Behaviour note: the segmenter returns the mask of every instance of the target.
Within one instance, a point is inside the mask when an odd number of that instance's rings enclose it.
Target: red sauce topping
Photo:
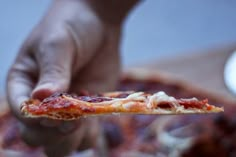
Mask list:
[[[158,108],[169,109],[167,108],[172,108],[172,105],[170,103],[166,102],[163,102],[158,104]]]
[[[184,99],[179,99],[177,100],[180,105],[184,106],[185,109],[192,108],[202,109],[204,106],[208,106],[206,105],[208,102],[208,100],[206,99],[199,101],[201,100],[191,99],[188,100]]]
[[[54,94],[56,95],[52,95],[52,96],[45,99],[38,105],[29,101],[28,103],[31,104],[35,104],[33,105],[27,105],[28,111],[38,115],[46,113],[51,113],[49,112],[62,109],[75,109],[76,107],[77,106],[77,109],[82,110],[80,111],[87,112],[95,112],[95,109],[92,108],[88,106],[82,104],[78,107],[75,103],[77,103],[76,102],[66,99],[62,96],[73,97],[74,99],[81,100],[87,102],[96,103],[113,100],[112,99],[112,98],[103,97],[95,96],[73,96],[66,94]]]

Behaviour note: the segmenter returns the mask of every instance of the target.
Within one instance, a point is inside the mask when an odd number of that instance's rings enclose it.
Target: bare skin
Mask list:
[[[76,149],[81,142],[81,140],[85,133],[86,124],[85,120],[72,122],[54,121],[46,119],[25,119],[20,113],[20,104],[25,100],[30,98],[43,99],[55,92],[65,92],[76,93],[81,90],[87,90],[95,92],[100,92],[114,89],[119,78],[120,67],[119,44],[120,46],[121,30],[123,21],[129,11],[135,4],[137,0],[123,1],[119,2],[119,0],[111,2],[104,0],[55,0],[44,17],[29,35],[19,51],[18,55],[9,72],[7,83],[7,92],[9,104],[15,116],[19,119],[22,136],[25,141],[32,145],[43,145],[48,156],[63,156]],[[103,10],[109,8],[107,11]]]

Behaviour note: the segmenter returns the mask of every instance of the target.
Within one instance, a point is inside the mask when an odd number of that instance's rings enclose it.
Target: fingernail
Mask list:
[[[55,87],[56,86],[52,83],[44,83],[46,84],[41,84],[36,87],[33,92],[37,92],[43,90],[43,91],[46,90],[53,90]]]
[[[52,95],[55,89],[55,85],[52,84],[54,83],[46,83],[41,85],[40,85],[36,87],[33,91],[31,96],[33,97],[31,98],[36,98],[41,100],[51,95],[51,93]]]

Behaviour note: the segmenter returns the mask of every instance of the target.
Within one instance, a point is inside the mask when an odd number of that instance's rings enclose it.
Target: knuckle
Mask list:
[[[19,63],[14,63],[10,69],[7,75],[7,80],[14,80],[23,78],[24,79],[30,79],[35,80],[37,76],[37,68],[34,63],[30,64],[32,63],[21,62],[17,62]]]
[[[61,45],[63,43],[58,39],[54,39],[50,38],[52,39],[45,39],[41,40],[41,41],[38,46],[37,49],[37,55],[41,55],[39,56],[41,57],[50,51],[51,51]]]
[[[48,50],[53,49],[59,47],[65,46],[69,40],[69,36],[68,35],[65,31],[62,31],[58,30],[60,31],[55,31],[46,35],[43,37],[41,39],[39,43],[38,48],[39,52],[45,53],[47,49]]]
[[[58,75],[60,76],[64,74],[65,74],[65,70],[64,67],[59,64],[52,64],[49,62],[47,62],[45,66],[42,70],[43,70],[43,74],[46,74],[52,76],[58,76]]]
[[[8,77],[8,80],[17,79],[19,77],[26,77],[25,73],[23,73],[21,68],[15,65],[13,66],[12,67],[9,71],[8,75],[7,79]]]
[[[56,33],[51,33],[47,35],[44,36],[38,43],[35,50],[34,51],[37,60],[38,59],[41,63],[41,59],[49,60],[55,58],[59,59],[57,60],[62,60],[62,58],[58,58],[63,56],[68,58],[69,57],[64,55],[69,53],[73,54],[74,53],[74,49],[73,40],[68,34],[67,32],[57,32],[56,30]],[[45,59],[47,58],[49,58],[50,59]]]

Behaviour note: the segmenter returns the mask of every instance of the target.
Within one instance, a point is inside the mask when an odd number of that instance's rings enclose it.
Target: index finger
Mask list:
[[[18,56],[15,62],[11,68],[8,74],[7,83],[7,96],[9,104],[13,112],[17,117],[17,118],[22,119],[22,117],[20,111],[20,107],[21,103],[27,99],[29,99],[31,93],[35,85],[37,76],[37,66],[33,59],[33,58],[28,55],[20,56]]]

